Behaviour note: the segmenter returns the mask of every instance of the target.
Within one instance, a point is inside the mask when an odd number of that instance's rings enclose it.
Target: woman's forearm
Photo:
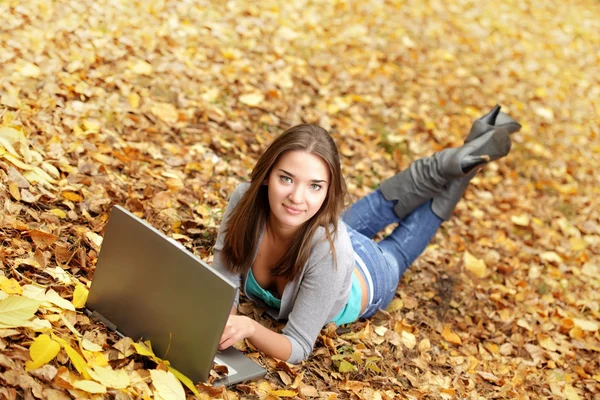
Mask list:
[[[288,338],[281,334],[275,332],[263,326],[259,323],[253,320],[251,320],[254,326],[253,334],[247,337],[251,344],[264,353],[270,356],[283,360],[288,360],[291,355],[292,349],[291,343]]]

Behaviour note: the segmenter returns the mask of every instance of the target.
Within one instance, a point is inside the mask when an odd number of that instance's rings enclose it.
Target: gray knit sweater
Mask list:
[[[354,266],[354,253],[346,226],[340,219],[334,242],[337,259],[336,267],[329,243],[326,239],[324,228],[319,228],[315,234],[309,259],[296,279],[287,283],[282,296],[280,309],[271,308],[258,299],[250,295],[251,299],[267,309],[268,313],[274,318],[288,321],[281,333],[290,340],[292,347],[291,355],[287,361],[294,364],[306,359],[311,352],[318,335],[323,326],[334,318],[346,304],[349,297],[351,286],[351,277]],[[214,258],[213,267],[230,280],[239,288],[244,288],[248,272],[243,274],[233,273],[225,269],[221,256],[224,240],[223,228],[221,229],[214,247]],[[249,183],[242,183],[234,190],[226,210],[221,226],[225,226],[229,216],[249,186]],[[239,301],[239,292],[235,300],[235,306]]]

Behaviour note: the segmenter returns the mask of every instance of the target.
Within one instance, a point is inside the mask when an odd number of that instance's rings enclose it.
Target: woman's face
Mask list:
[[[298,228],[316,214],[321,207],[326,197],[330,180],[329,168],[322,158],[310,153],[298,150],[290,150],[281,154],[265,182],[268,186],[268,196],[272,219],[283,228]]]

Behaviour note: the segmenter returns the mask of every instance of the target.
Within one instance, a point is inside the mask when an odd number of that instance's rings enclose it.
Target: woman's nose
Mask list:
[[[292,191],[289,196],[290,201],[291,201],[296,204],[298,204],[302,203],[302,188],[298,186],[297,185]]]

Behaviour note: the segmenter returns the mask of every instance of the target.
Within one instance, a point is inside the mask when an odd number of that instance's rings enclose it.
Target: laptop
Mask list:
[[[141,219],[119,206],[114,206],[110,214],[86,305],[88,315],[106,324],[108,328],[132,339],[150,340],[154,352],[158,357],[168,360],[173,367],[195,382],[207,381],[213,363],[227,366],[229,374],[212,385],[229,385],[262,377],[266,374],[266,370],[237,350],[232,347],[218,353],[217,347],[233,304],[237,289],[231,282],[191,253],[180,242],[168,237]]]

